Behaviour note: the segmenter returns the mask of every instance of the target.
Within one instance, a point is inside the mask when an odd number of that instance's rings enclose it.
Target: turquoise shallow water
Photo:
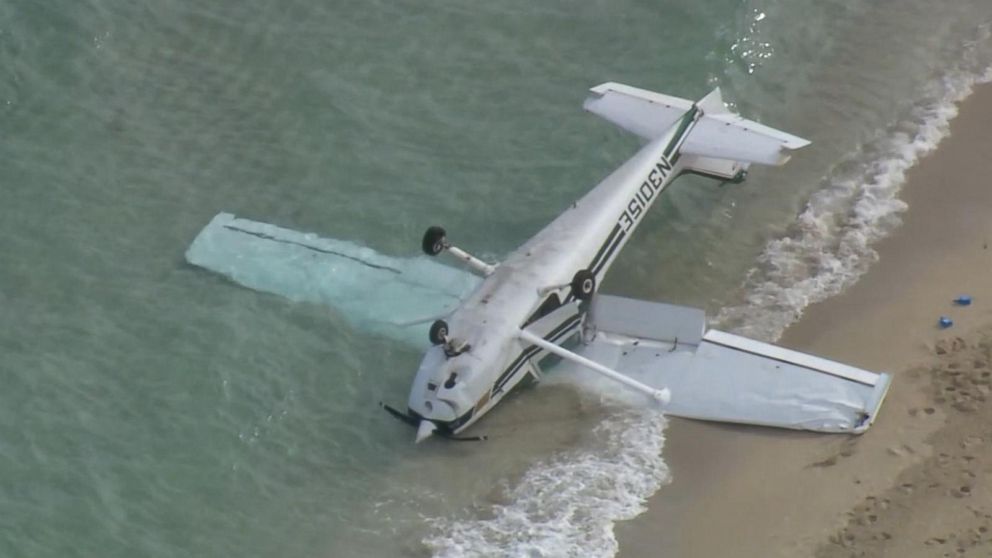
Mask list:
[[[333,309],[250,291],[185,264],[182,255],[199,230],[220,211],[368,245],[388,255],[414,254],[424,226],[442,222],[459,244],[493,260],[522,242],[637,148],[636,140],[580,111],[586,88],[609,79],[694,99],[718,84],[745,115],[813,139],[815,145],[784,170],[755,171],[746,186],[721,188],[702,180],[684,180],[654,212],[604,287],[613,292],[702,305],[729,326],[771,339],[810,301],[844,289],[872,259],[871,242],[898,221],[900,172],[941,135],[950,105],[989,67],[992,5],[979,0],[902,2],[898,8],[865,1],[490,2],[485,4],[389,2],[87,2],[0,0],[0,381],[0,555],[13,556],[375,556],[505,552],[574,555],[579,547],[609,556],[609,537],[580,541],[566,530],[521,547],[519,525],[498,522],[516,509],[542,533],[542,470],[581,475],[607,461],[634,465],[609,471],[642,481],[632,493],[650,493],[665,475],[651,443],[637,460],[605,442],[618,422],[600,423],[618,412],[631,433],[661,432],[655,419],[594,405],[565,387],[539,386],[506,403],[508,410],[479,425],[495,438],[485,447],[411,446],[411,433],[378,410],[377,401],[403,402],[419,354],[350,327]],[[606,490],[597,509],[609,509],[617,493]]]

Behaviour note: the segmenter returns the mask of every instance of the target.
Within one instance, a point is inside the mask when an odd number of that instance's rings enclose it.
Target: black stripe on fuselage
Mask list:
[[[665,149],[659,165],[666,165],[665,170],[671,170],[677,163],[681,154],[677,149],[680,144],[688,135],[689,130],[698,113],[698,109],[694,107],[684,115],[676,132]],[[618,222],[604,243],[599,250],[588,268],[598,277],[600,273],[613,256],[625,237],[627,233]],[[667,171],[662,179],[667,178]]]
[[[626,236],[626,232],[618,222],[594,257],[588,268],[596,277],[611,258]],[[682,154],[675,149],[686,135],[688,129],[695,120],[698,110],[695,106],[683,118],[678,130],[664,151],[664,157],[673,168]],[[500,391],[513,376],[528,360],[541,351],[540,347],[532,345],[520,353],[498,378],[491,390],[493,396]],[[570,334],[579,323],[582,315],[576,314],[561,324],[543,338],[550,342],[556,342]],[[475,409],[473,407],[465,414],[448,423],[434,422],[449,432],[454,432],[474,416]],[[564,304],[572,302],[575,298],[574,293],[570,293],[565,299]],[[411,408],[409,412],[414,416],[418,416]]]
[[[595,269],[606,252],[613,242],[617,235],[622,233],[621,225],[617,223],[601,247],[596,254],[589,267],[589,269]]]
[[[497,379],[491,391],[493,395],[502,390],[503,387],[522,366],[530,358],[541,350],[539,347],[532,345],[521,352],[511,363]],[[574,327],[580,322],[581,316],[577,314],[570,317],[543,338],[550,342],[555,342],[569,334]]]
[[[532,345],[523,351],[507,368],[500,376],[494,385],[493,393],[499,391],[519,368],[531,357],[535,354],[540,351],[540,348]],[[576,325],[580,319],[580,315],[576,314],[568,319],[544,337],[548,342],[555,342],[564,336],[565,334],[570,333],[570,329]]]
[[[677,131],[670,142],[666,147],[664,151],[664,155],[666,159],[671,159],[677,147],[687,135],[688,128],[695,122],[699,109],[694,105],[691,110],[684,115]],[[679,154],[675,152],[675,157]]]
[[[596,262],[592,268],[592,273],[598,277],[600,272],[610,260],[626,236],[627,232],[621,232],[609,247],[603,258]]]

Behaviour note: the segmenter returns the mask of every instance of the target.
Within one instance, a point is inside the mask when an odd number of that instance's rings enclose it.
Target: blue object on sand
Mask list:
[[[939,324],[940,328],[945,329],[951,327],[953,324],[953,320],[945,316],[941,316],[939,319]]]
[[[955,304],[961,306],[967,306],[971,304],[972,300],[971,296],[967,295],[959,295],[954,301]]]

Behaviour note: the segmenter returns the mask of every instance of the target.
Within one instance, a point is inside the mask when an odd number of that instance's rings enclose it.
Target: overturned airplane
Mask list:
[[[697,103],[611,82],[593,87],[584,108],[647,140],[640,151],[499,264],[487,263],[452,245],[442,227],[429,227],[422,240],[423,251],[431,257],[447,252],[474,270],[475,276],[421,258],[392,258],[352,244],[220,214],[202,231],[186,254],[188,262],[226,275],[247,286],[300,298],[300,291],[287,292],[286,284],[320,276],[321,288],[301,297],[334,305],[375,332],[403,340],[430,323],[426,338],[431,342],[415,376],[405,412],[385,405],[390,413],[417,428],[417,442],[435,434],[456,439],[525,378],[541,379],[541,361],[552,354],[654,398],[664,413],[691,418],[830,432],[862,433],[872,424],[889,386],[891,377],[708,328],[703,310],[600,294],[597,287],[649,209],[676,177],[690,172],[726,181],[742,182],[750,164],[781,165],[810,142],[729,113],[716,89]],[[380,285],[374,306],[356,296],[358,286]],[[404,297],[416,298],[417,309],[401,313],[387,306]],[[384,319],[368,321],[375,312]]]

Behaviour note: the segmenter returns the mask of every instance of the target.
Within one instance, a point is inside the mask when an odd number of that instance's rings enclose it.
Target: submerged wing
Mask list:
[[[389,257],[354,243],[326,238],[239,218],[227,213],[220,213],[201,231],[187,251],[186,258],[189,263],[221,274],[246,287],[283,296],[293,300],[326,304],[333,307],[355,327],[417,345],[427,344],[427,322],[451,311],[481,280],[470,273],[439,264],[424,256],[409,258]]]
[[[691,418],[829,432],[864,432],[873,421],[889,386],[890,377],[715,330],[707,331],[702,310],[601,295],[595,299],[590,319],[596,335],[579,353],[649,385],[671,389],[671,401],[665,408],[665,413]]]

